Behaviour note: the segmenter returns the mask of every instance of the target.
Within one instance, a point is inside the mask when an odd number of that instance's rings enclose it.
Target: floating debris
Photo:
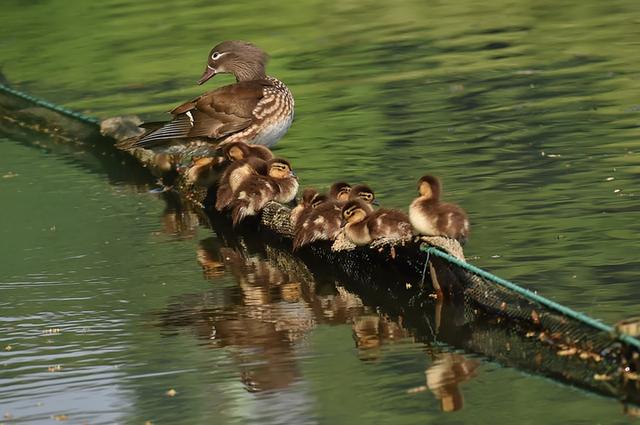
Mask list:
[[[169,397],[175,397],[173,396],[177,395],[177,391],[175,389],[171,388],[165,394]]]
[[[20,174],[15,173],[10,171],[2,176],[5,179],[13,178],[18,176]]]
[[[604,180],[608,181],[612,181],[615,180],[615,177],[611,176],[609,177],[608,177]]]

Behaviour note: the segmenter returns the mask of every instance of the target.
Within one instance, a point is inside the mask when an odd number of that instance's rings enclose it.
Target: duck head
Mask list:
[[[351,185],[345,182],[335,182],[331,187],[329,193],[329,198],[339,201],[346,201],[349,199],[349,195],[351,191]]]
[[[275,158],[267,162],[268,176],[278,179],[292,178],[296,178],[296,174],[292,171],[290,163],[286,160],[281,158]]]
[[[368,212],[367,207],[363,201],[358,199],[354,199],[347,202],[342,208],[341,213],[343,221],[343,225],[359,223],[366,219]]]
[[[239,141],[230,143],[224,145],[222,149],[223,156],[230,161],[238,161],[248,157],[250,154],[250,147],[244,142]]]
[[[313,188],[306,188],[303,190],[302,197],[302,204],[306,206],[311,206],[315,197],[319,196],[319,193]]]
[[[237,81],[247,81],[251,80],[262,79],[266,77],[265,68],[268,56],[263,50],[250,43],[242,41],[233,40],[231,41],[225,41],[213,47],[209,53],[205,70],[197,84],[201,85],[217,74],[226,73],[233,74]]]
[[[417,185],[420,196],[428,200],[433,200],[438,201],[440,198],[442,187],[440,180],[436,177],[432,175],[425,175],[419,179]]]
[[[360,199],[368,204],[378,205],[379,204],[375,198],[375,195],[372,189],[366,185],[362,184],[358,185],[352,187],[350,192],[349,199],[352,200]]]
[[[328,201],[329,199],[326,195],[318,194],[316,194],[313,198],[310,205],[314,209],[318,207],[320,205]]]

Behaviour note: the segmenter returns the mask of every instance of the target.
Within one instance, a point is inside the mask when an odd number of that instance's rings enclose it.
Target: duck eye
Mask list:
[[[214,52],[211,56],[212,59],[215,60],[216,60],[221,56],[219,52]]]

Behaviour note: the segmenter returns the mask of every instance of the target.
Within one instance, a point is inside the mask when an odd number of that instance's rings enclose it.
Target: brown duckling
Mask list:
[[[266,161],[272,159],[273,155],[269,149],[263,146],[256,145],[252,146],[242,142],[233,142],[224,145],[223,150],[224,158],[232,162],[225,170],[220,179],[220,183],[217,190],[215,208],[220,211],[227,207],[233,201],[234,193],[242,182],[248,177],[255,174],[267,175],[267,169]]]
[[[379,204],[375,197],[373,190],[369,186],[362,184],[351,187],[348,200],[360,200],[364,201],[366,207],[369,211],[373,211],[372,205],[378,206]]]
[[[204,187],[209,187],[214,185],[219,175],[216,171],[216,167],[221,164],[223,159],[220,157],[205,157],[194,159],[193,163],[184,171],[184,177],[186,185],[196,185]]]
[[[421,235],[434,236],[443,236],[455,239],[464,244],[468,238],[470,230],[470,226],[468,217],[465,211],[455,204],[441,202],[440,199],[442,188],[440,181],[437,177],[430,175],[425,175],[418,180],[418,187],[419,195],[411,204],[409,210],[409,215],[410,221],[416,233]]]
[[[225,159],[232,161],[238,161],[251,156],[257,157],[266,161],[267,161],[273,158],[273,154],[270,149],[265,146],[259,145],[251,145],[241,141],[228,143],[222,146],[222,152]]]
[[[346,223],[344,228],[347,238],[357,245],[367,245],[375,240],[383,238],[394,239],[410,239],[412,235],[412,231],[408,216],[399,210],[387,209],[382,208],[374,211],[370,211],[370,206],[358,199],[349,201],[342,207],[342,218]]]
[[[333,200],[321,204],[316,208],[309,212],[303,220],[299,220],[295,232],[293,247],[296,250],[305,245],[313,242],[317,240],[335,240],[341,230],[342,220],[341,210],[346,202]],[[373,210],[370,204],[376,202],[374,192],[367,185],[358,185],[351,188],[349,195],[349,199],[359,199],[363,201],[367,209]]]
[[[235,225],[242,221],[245,217],[255,215],[264,207],[267,202],[274,201],[285,203],[291,202],[295,198],[298,188],[298,182],[289,162],[280,158],[274,158],[267,162],[268,175],[262,175],[256,174],[248,177],[239,185],[234,195],[235,199],[231,202],[233,224]]]
[[[350,193],[352,188],[351,185],[345,182],[335,182],[330,188],[328,197],[332,200],[343,201],[348,201]]]
[[[295,228],[300,219],[305,217],[309,212],[316,208],[321,204],[327,201],[328,197],[319,193],[314,188],[306,188],[303,192],[300,202],[292,209],[290,218],[293,228]]]

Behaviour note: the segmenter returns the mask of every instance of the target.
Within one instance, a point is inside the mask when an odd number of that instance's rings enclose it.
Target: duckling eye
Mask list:
[[[222,55],[218,52],[214,52],[211,56],[212,60],[216,60]]]

